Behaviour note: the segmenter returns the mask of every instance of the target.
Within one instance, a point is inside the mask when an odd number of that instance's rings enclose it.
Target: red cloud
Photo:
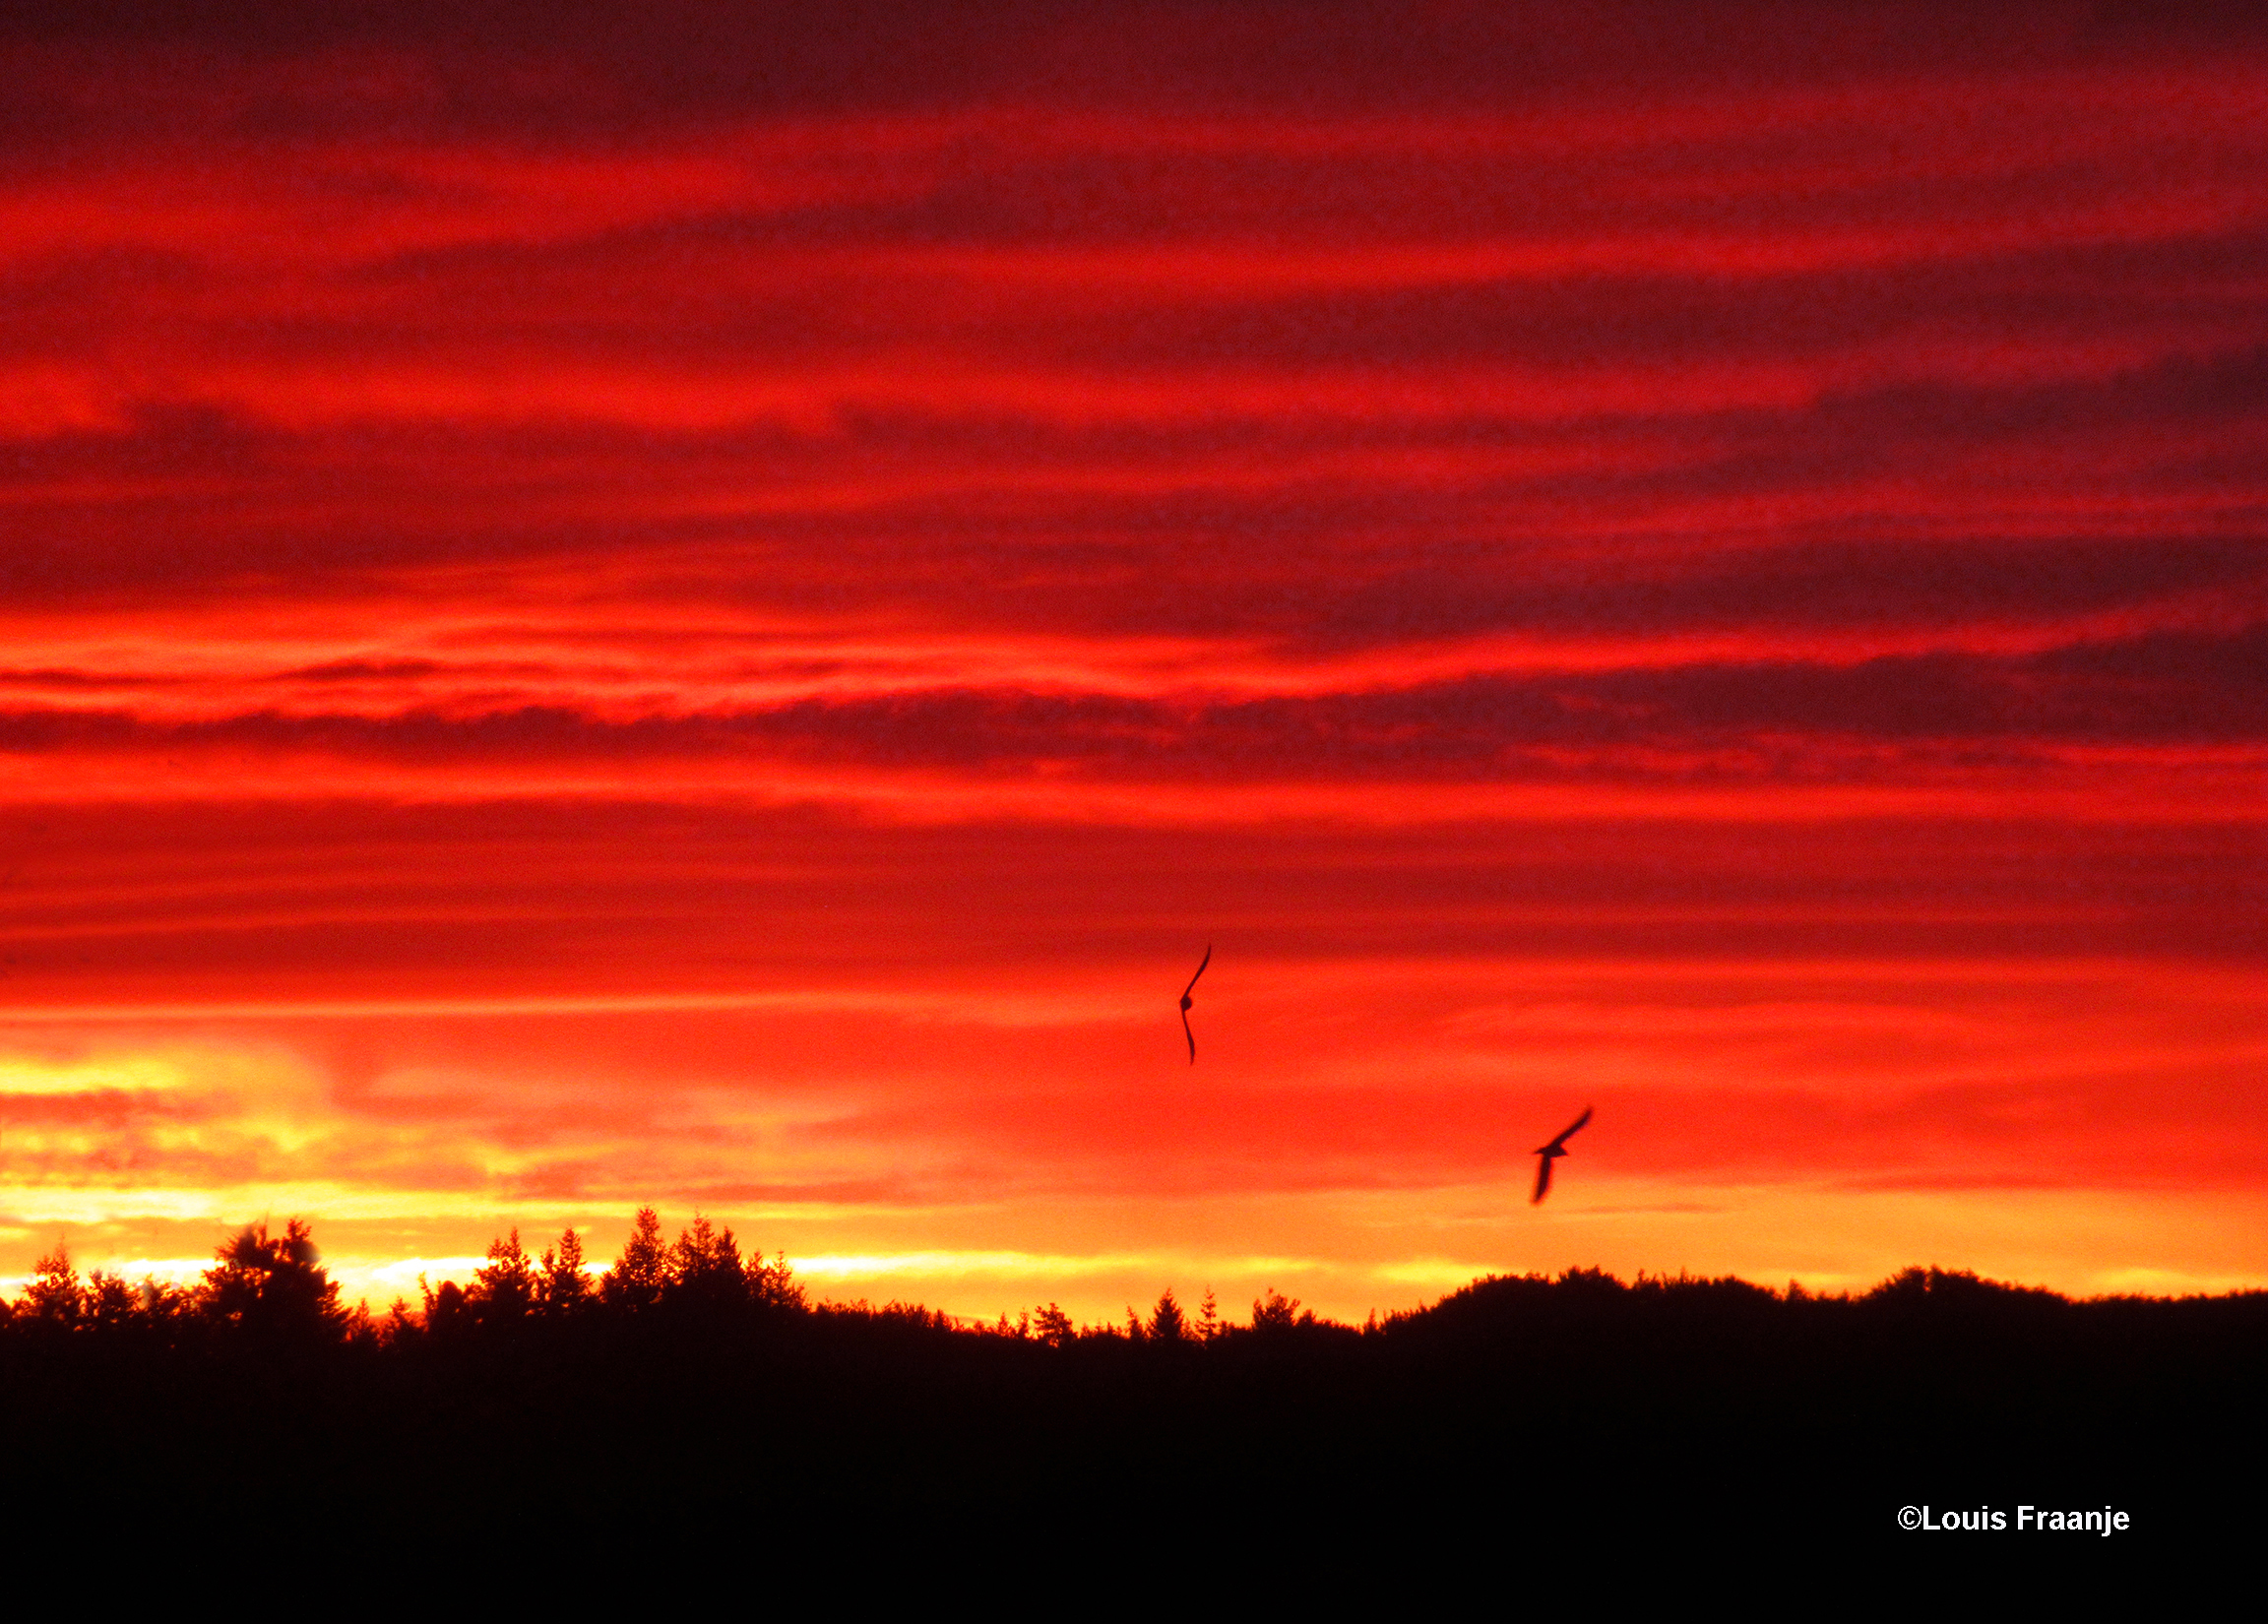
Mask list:
[[[557,7],[178,15],[134,6],[32,10],[0,27],[0,1043],[33,1082],[0,1090],[0,1229],[36,1252],[42,1222],[168,1223],[302,1191],[368,1224],[550,1222],[650,1197],[767,1211],[829,1255],[951,1245],[1059,1258],[1082,1200],[1220,1237],[1263,1204],[1347,1268],[1371,1243],[1299,1202],[1377,1201],[1448,1266],[1442,1204],[1519,1184],[1535,1136],[1597,1100],[1577,1161],[1671,1265],[1686,1213],[1739,1210],[1739,1268],[1781,1261],[1762,1212],[1803,1208],[1841,1271],[1887,1241],[1893,1191],[1995,1216],[1989,1190],[2189,1203],[2184,1230],[2105,1224],[2056,1268],[2254,1276],[2260,1124],[2238,1082],[2255,1058],[2267,675],[2261,249],[2268,237],[2268,82],[2259,31],[2202,10],[2082,31],[2056,14],[1635,7],[1377,18],[1356,8],[1117,8],[1098,19]],[[167,1052],[181,1075],[160,1089],[55,1084],[55,1066]],[[1211,939],[1197,1068],[1179,1056],[1169,994]],[[1077,1241],[1151,1257],[1154,1234]]]

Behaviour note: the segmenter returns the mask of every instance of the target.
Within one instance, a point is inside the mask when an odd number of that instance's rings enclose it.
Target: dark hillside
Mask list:
[[[602,1278],[501,1241],[477,1280],[379,1321],[340,1310],[303,1227],[239,1235],[194,1292],[79,1279],[59,1257],[0,1323],[0,1420],[9,1443],[9,1514],[99,1526],[165,1508],[174,1523],[221,1528],[253,1507],[274,1523],[371,1538],[743,1529],[1014,1529],[1083,1537],[1204,1538],[1268,1529],[1317,1551],[1355,1538],[1375,1556],[1403,1537],[1552,1537],[1617,1528],[1658,1539],[1938,1540],[1895,1527],[1900,1507],[2124,1509],[2139,1538],[2205,1535],[2242,1515],[2203,1486],[2267,1441],[2268,1295],[2082,1301],[1935,1271],[1910,1271],[1858,1298],[1777,1293],[1733,1280],[1483,1279],[1421,1311],[1356,1329],[1321,1321],[1272,1297],[1244,1325],[1192,1320],[1167,1296],[1145,1322],[1079,1330],[1050,1308],[1019,1328],[969,1329],[915,1308],[812,1307],[781,1265],[743,1258],[731,1236],[698,1223],[671,1247],[645,1214],[626,1255]]]

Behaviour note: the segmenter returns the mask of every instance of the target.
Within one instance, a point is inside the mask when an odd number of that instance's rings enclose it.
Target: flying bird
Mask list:
[[[1193,1005],[1192,992],[1195,985],[1209,964],[1212,946],[1209,942],[1202,961],[1179,1000],[1181,1019],[1188,1044],[1190,1065],[1194,1063],[1195,1047],[1193,1032],[1190,1029],[1187,1017]]]
[[[1539,1204],[1544,1200],[1550,1186],[1553,1160],[1569,1154],[1565,1148],[1565,1141],[1589,1122],[1593,1113],[1592,1107],[1587,1106],[1580,1116],[1549,1143],[1534,1152],[1541,1158],[1531,1204]]]

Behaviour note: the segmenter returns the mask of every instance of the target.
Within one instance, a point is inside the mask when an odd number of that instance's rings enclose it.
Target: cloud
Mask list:
[[[705,1206],[875,1280],[1132,1290],[1144,1269],[1301,1267],[1349,1295],[1496,1264],[1749,1267],[1858,1280],[1911,1236],[2076,1280],[2252,1278],[2261,757],[2268,748],[2260,255],[2268,230],[2262,32],[2205,6],[2132,25],[2048,8],[1435,8],[1146,6],[939,20],[931,8],[160,9],[131,4],[25,11],[0,28],[0,633],[1,1190],[26,1263],[60,1221],[129,1257],[189,1258],[253,1213],[312,1210],[362,1269],[477,1255],[493,1228],[615,1222],[640,1199]],[[1603,1112],[1551,1206],[1520,1199],[1532,1145],[1582,1099]],[[1212,940],[1190,1068],[1171,996]]]

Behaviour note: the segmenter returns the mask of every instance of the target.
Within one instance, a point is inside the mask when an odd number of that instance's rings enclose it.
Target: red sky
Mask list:
[[[597,8],[381,8],[328,24],[253,6],[217,25],[116,5],[29,8],[0,38],[0,1277],[65,1238],[86,1262],[188,1268],[233,1223],[305,1213],[351,1284],[383,1296],[519,1227],[617,1244],[637,1204],[720,1218],[834,1295],[907,1296],[984,1316],[1053,1297],[1087,1316],[1212,1284],[1232,1309],[1269,1283],[1343,1315],[1416,1303],[1480,1273],[1591,1265],[1855,1285],[1922,1262],[2095,1291],[2268,1282],[2263,775],[2268,740],[2268,36],[2207,9],[2107,24],[2080,9],[1499,7],[1175,6],[1041,9],[681,7],[629,23]],[[1526,1204],[1532,1150],[1593,1103],[1547,1206]],[[1172,1002],[1208,942],[1190,1067]]]

